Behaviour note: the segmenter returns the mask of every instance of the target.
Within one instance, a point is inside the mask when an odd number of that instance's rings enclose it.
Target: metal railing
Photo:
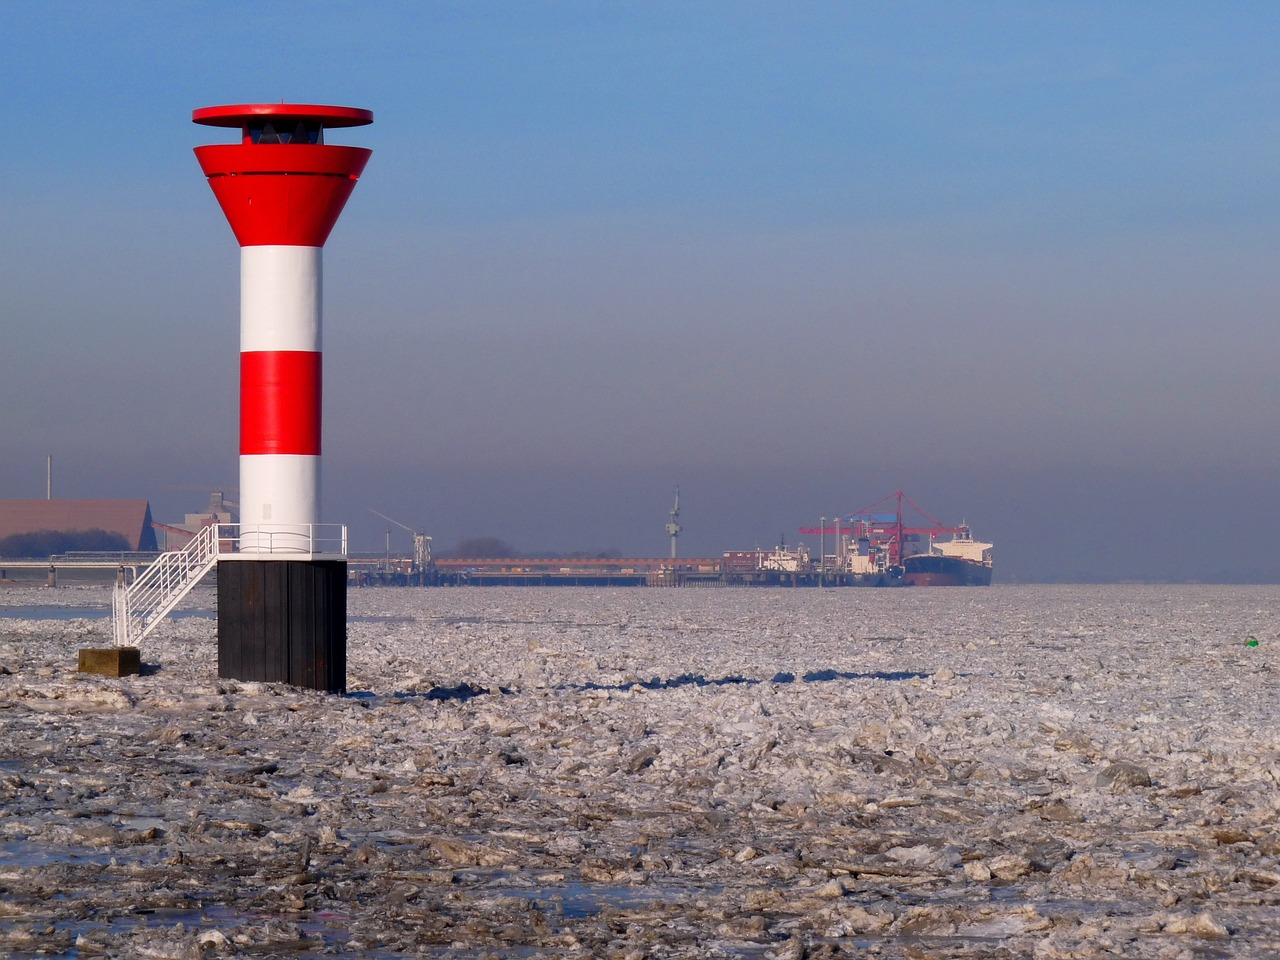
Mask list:
[[[51,555],[46,562],[56,565],[65,565],[81,563],[95,563],[103,566],[116,565],[134,565],[149,564],[158,558],[162,551],[68,551],[63,553]]]
[[[346,526],[337,524],[262,524],[254,526],[217,523],[202,528],[183,549],[162,554],[130,583],[125,583],[123,571],[115,586],[113,596],[113,634],[117,646],[130,646],[145,638],[213,567],[219,559],[252,559],[276,557],[346,557],[348,544]]]
[[[317,555],[346,557],[348,550],[346,525],[337,524],[275,524],[266,523],[257,525],[234,524],[217,524],[221,554]]]

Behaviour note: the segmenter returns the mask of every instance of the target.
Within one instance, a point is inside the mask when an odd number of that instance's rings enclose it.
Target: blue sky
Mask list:
[[[488,533],[526,550],[611,549],[661,555],[672,485],[681,483],[686,556],[772,544],[823,514],[854,510],[901,486],[936,515],[997,541],[1001,579],[1280,579],[1274,490],[1280,277],[1280,11],[1265,3],[605,3],[13,3],[0,44],[6,135],[0,143],[0,315],[10,344],[1,354],[0,497],[43,496],[45,456],[54,455],[57,495],[149,497],[159,518],[176,519],[236,482],[237,249],[189,151],[226,134],[189,123],[196,106],[277,99],[370,107],[375,125],[330,136],[375,153],[325,252],[325,519],[351,523],[356,546],[380,547],[384,528],[370,507],[434,534],[438,546]]]

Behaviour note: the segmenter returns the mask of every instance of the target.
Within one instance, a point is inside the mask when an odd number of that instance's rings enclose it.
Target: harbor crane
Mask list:
[[[370,512],[378,516],[384,520],[407,531],[412,535],[414,548],[411,574],[421,574],[425,572],[432,562],[431,545],[432,538],[399,522],[372,508],[368,508]]]
[[[925,511],[901,490],[899,490],[852,514],[834,518],[836,524],[834,528],[825,526],[826,518],[822,518],[822,527],[800,527],[801,534],[819,535],[824,538],[828,534],[834,534],[838,545],[845,534],[864,539],[886,550],[891,564],[901,564],[906,554],[905,542],[925,537],[931,538],[942,535],[969,537],[968,524],[952,527],[946,526]],[[923,526],[906,526],[903,517],[903,505],[904,501],[928,522]],[[890,505],[895,507],[894,513],[879,514],[874,511]]]

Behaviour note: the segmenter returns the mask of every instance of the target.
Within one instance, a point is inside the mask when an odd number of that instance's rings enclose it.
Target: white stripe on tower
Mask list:
[[[286,350],[321,351],[321,319],[322,247],[313,246],[259,245],[241,247],[241,351]]]

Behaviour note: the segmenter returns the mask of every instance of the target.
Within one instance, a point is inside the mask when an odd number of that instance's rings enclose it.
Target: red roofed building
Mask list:
[[[156,551],[158,546],[148,501],[143,499],[133,500],[39,500],[0,500],[0,541],[14,535],[51,531],[66,533],[100,530],[123,536],[132,551]]]

